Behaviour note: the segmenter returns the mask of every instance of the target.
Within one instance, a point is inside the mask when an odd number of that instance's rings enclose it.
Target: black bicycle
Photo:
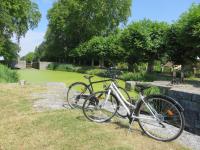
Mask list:
[[[95,76],[89,76],[85,75],[84,78],[86,78],[88,80],[89,84],[87,84],[83,82],[76,82],[70,85],[68,90],[67,93],[67,101],[68,105],[72,108],[82,108],[84,102],[87,97],[91,95],[91,94],[95,92],[94,89],[93,85],[96,84],[100,83],[104,83],[103,86],[104,89],[106,90],[108,87],[106,83],[107,82],[115,82],[118,88],[125,98],[131,103],[133,102],[130,96],[126,90],[118,85],[116,78],[117,76],[117,72],[120,72],[115,70],[117,69],[109,68],[107,72],[111,78],[103,80],[95,81],[90,80]],[[119,115],[122,117],[126,117],[127,115],[128,114],[121,111],[118,111],[118,115]]]

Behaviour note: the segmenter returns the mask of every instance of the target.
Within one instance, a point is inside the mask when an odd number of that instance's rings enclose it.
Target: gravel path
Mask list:
[[[54,109],[52,110],[60,109],[64,109],[69,108],[66,104],[66,99],[67,89],[64,83],[48,83],[44,86],[46,87],[46,91],[41,93],[33,93],[32,96],[35,101],[33,105],[34,108],[38,111],[42,111],[49,110]],[[191,133],[184,131],[181,136],[177,139],[176,138],[176,142],[180,143],[180,144],[185,146],[193,150],[200,150],[200,136],[195,135]]]

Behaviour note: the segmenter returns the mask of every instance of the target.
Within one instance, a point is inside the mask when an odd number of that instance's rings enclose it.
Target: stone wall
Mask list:
[[[170,90],[165,94],[173,98],[179,102],[182,106],[184,108],[184,112],[186,129],[187,130],[193,133],[200,135],[200,93],[195,93],[185,92],[173,90]]]
[[[42,70],[46,70],[49,64],[52,64],[54,62],[39,62],[39,68],[38,69]]]
[[[190,132],[200,135],[200,87],[197,85],[181,85],[171,86],[169,82],[165,82],[159,81],[158,82],[154,82],[142,83],[143,84],[151,84],[152,86],[156,86],[160,88],[163,94],[167,95],[173,98],[181,104],[181,105],[184,109],[185,125],[185,129]],[[135,84],[135,82],[133,81],[127,81],[126,84],[126,88],[129,90],[134,88]]]
[[[24,69],[26,68],[26,61],[22,61],[20,60],[16,62],[13,62],[12,64],[13,68]]]

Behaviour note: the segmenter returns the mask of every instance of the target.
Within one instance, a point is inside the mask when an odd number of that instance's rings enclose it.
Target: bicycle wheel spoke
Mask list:
[[[116,114],[117,108],[117,103],[116,98],[112,95],[107,96],[107,92],[103,91],[104,92],[98,92],[93,94],[92,96],[88,97],[84,103],[83,108],[83,112],[84,114],[89,120],[97,122],[102,122],[106,121],[110,119]],[[93,110],[93,113],[87,109],[88,105],[94,105],[96,106],[90,108]],[[98,96],[101,95],[100,97]],[[111,100],[112,97],[112,102]],[[107,97],[108,99],[106,99]]]
[[[148,100],[147,99],[148,108],[146,104],[142,103],[140,107],[138,115],[139,115],[139,123],[141,127],[145,132],[148,135],[158,140],[167,141],[172,140],[178,137],[182,131],[184,122],[182,118],[183,118],[182,115],[175,105],[169,101],[165,99],[159,98],[152,98]],[[150,118],[155,118],[153,119],[148,119]],[[153,112],[154,114],[151,113]],[[145,119],[144,117],[145,115]]]
[[[88,85],[83,84],[85,83],[77,82],[79,83],[75,83],[70,86],[67,93],[67,101],[70,107],[73,108],[81,108],[84,102],[87,97],[88,94],[89,96],[91,92],[90,91],[87,86]]]

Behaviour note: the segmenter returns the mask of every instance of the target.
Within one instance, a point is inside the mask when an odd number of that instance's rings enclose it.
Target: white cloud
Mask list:
[[[26,36],[21,38],[20,41],[20,46],[21,50],[19,54],[20,56],[24,56],[25,55],[29,52],[33,52],[35,49],[35,47],[40,45],[44,39],[45,32],[29,31],[26,34]],[[15,38],[12,38],[13,41],[16,41]]]

